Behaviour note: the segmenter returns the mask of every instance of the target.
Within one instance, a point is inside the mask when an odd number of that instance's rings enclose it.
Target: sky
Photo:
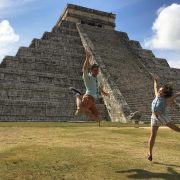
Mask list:
[[[131,40],[139,41],[144,49],[152,50],[156,57],[167,59],[167,60],[171,67],[178,68],[180,69],[180,0],[90,0],[19,0],[0,0],[0,63],[5,55],[15,55],[20,46],[24,46],[28,47],[33,38],[41,38],[45,31],[50,31],[56,23],[67,4],[68,3],[74,4],[112,13],[116,14],[116,30],[126,32]]]

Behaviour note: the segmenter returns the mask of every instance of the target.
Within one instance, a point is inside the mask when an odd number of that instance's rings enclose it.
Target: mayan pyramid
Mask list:
[[[143,49],[138,41],[130,40],[125,32],[115,31],[115,14],[95,10],[70,4],[68,4],[57,23],[53,28],[51,32],[45,32],[40,39],[33,39],[29,47],[20,47],[15,56],[6,56],[0,65],[0,121],[67,121],[88,120],[84,117],[80,117],[74,116],[75,108],[75,100],[68,89],[71,85],[85,92],[85,90],[82,78],[82,67],[85,58],[84,47],[91,47],[93,55],[93,61],[100,65],[100,73],[99,78],[105,89],[111,93],[110,98],[102,97],[101,101],[97,102],[102,115],[103,119],[114,121],[128,122],[131,115],[135,112],[141,112],[141,122],[145,122],[150,120],[151,108],[151,102],[154,97],[153,86],[153,79],[150,73],[156,73],[163,80],[162,83],[167,82],[172,82],[175,90],[180,90],[180,69],[171,68],[165,59],[156,58],[150,50]],[[174,105],[168,110],[173,120],[180,123],[180,99],[177,99]]]

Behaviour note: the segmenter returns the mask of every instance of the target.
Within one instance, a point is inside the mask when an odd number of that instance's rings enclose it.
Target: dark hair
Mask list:
[[[164,94],[164,97],[167,98],[174,96],[173,95],[173,88],[169,85],[167,84],[162,86]]]
[[[97,64],[93,64],[93,66],[92,64],[90,69],[91,71],[95,68],[99,68],[99,65]]]

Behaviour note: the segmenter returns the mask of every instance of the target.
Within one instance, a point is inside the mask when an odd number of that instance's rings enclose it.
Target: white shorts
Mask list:
[[[158,115],[158,117],[154,115],[151,116],[151,126],[158,126],[165,125],[171,122],[172,122],[171,118],[164,114],[160,114],[162,115]]]

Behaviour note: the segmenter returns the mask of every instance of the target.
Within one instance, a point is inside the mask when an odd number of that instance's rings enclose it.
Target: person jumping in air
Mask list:
[[[84,114],[85,114],[90,117],[91,120],[96,120],[94,121],[99,122],[99,127],[101,118],[100,114],[96,106],[96,99],[98,99],[99,93],[100,92],[105,96],[109,96],[109,93],[105,92],[102,87],[99,87],[98,85],[97,76],[99,72],[99,66],[96,64],[90,65],[90,60],[92,56],[92,54],[90,50],[89,49],[85,49],[86,57],[83,67],[83,78],[86,89],[86,92],[84,96],[82,96],[80,91],[79,91],[73,87],[70,87],[70,89],[76,97],[76,98],[77,109],[75,115]],[[90,73],[89,71],[90,68]]]
[[[164,125],[165,125],[175,131],[180,132],[180,128],[173,123],[166,113],[166,107],[172,104],[176,97],[180,96],[180,92],[177,93],[173,95],[173,88],[169,85],[165,85],[161,86],[158,90],[158,83],[159,77],[154,75],[153,74],[154,80],[154,86],[155,98],[152,102],[152,106],[151,125],[151,134],[149,140],[149,149],[148,160],[151,161],[152,161],[153,157],[152,156],[152,150],[155,143],[155,141],[157,133],[159,126]]]

